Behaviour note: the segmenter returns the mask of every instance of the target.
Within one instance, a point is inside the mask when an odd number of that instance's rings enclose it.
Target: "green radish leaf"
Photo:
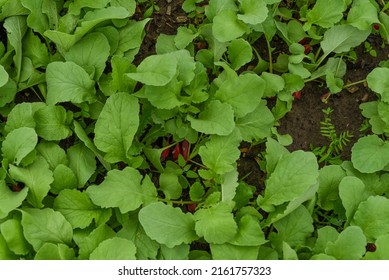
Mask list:
[[[103,208],[118,207],[122,214],[135,210],[140,207],[143,201],[143,191],[141,187],[141,183],[142,177],[137,170],[127,166],[124,170],[112,170],[108,172],[106,177],[101,185],[93,185],[88,187],[87,192],[93,203]]]
[[[0,91],[3,93],[0,96],[0,108],[13,101],[16,95],[17,91],[17,86],[14,80],[8,79],[8,81],[4,85],[0,87]],[[5,77],[2,78],[5,79]],[[1,80],[1,76],[0,78]]]
[[[327,246],[330,242],[333,243],[338,239],[339,235],[339,234],[335,228],[330,226],[325,226],[317,230],[317,234],[318,236],[316,241],[315,244],[313,252],[317,254],[325,253]]]
[[[153,86],[147,85],[144,87],[144,91],[145,97],[149,100],[151,104],[157,108],[162,109],[167,109],[169,110],[182,105],[183,104],[180,100],[180,96],[182,87],[184,82],[178,80],[177,78],[173,78],[169,83],[163,86]]]
[[[258,246],[266,243],[267,241],[259,223],[254,217],[250,215],[246,215],[242,217],[238,223],[238,231],[235,237],[228,243],[239,246]]]
[[[84,69],[88,71],[88,74],[94,76],[94,80],[98,80],[102,74],[105,68],[108,57],[110,53],[110,46],[108,41],[106,37],[101,33],[91,33],[87,35],[70,48],[68,52],[65,55],[66,61],[70,61],[76,63]]]
[[[50,142],[42,141],[37,145],[36,149],[41,156],[45,158],[50,167],[51,170],[54,170],[57,166],[61,164],[66,165],[68,164],[68,159],[64,150],[57,144],[53,142]]]
[[[104,210],[94,205],[91,201],[87,194],[87,193],[74,190],[64,189],[66,190],[61,191],[54,201],[53,208],[55,210],[61,212],[66,219],[71,224],[73,228],[86,228],[95,220],[96,224],[99,224],[102,218],[104,221],[104,216],[109,218],[111,215],[111,211]]]
[[[239,0],[240,4],[240,10],[242,14],[238,14],[238,19],[242,20],[244,23],[254,25],[259,24],[265,21],[267,17],[268,13],[268,11],[267,4],[265,0]]]
[[[53,193],[57,194],[61,192],[62,190],[67,189],[74,189],[78,187],[78,181],[76,176],[72,169],[65,165],[61,164],[58,164],[53,171],[53,175],[54,179],[53,184],[52,182],[50,191]]]
[[[26,208],[21,211],[22,213],[22,219],[21,223],[23,227],[24,235],[26,239],[33,247],[36,252],[46,243],[61,244],[71,245],[73,234],[72,227],[60,213],[48,208],[42,209],[38,209]]]
[[[105,158],[108,162],[113,163],[121,161],[127,162],[127,154],[132,144],[133,139],[139,125],[139,106],[138,101],[135,97],[131,96],[127,93],[116,93],[107,99],[102,111],[100,114],[95,126],[95,135],[94,142],[97,148],[106,153]]]
[[[339,204],[339,185],[342,180],[346,175],[345,171],[343,170],[341,166],[335,165],[324,166],[321,170],[320,168],[318,180],[319,180],[318,199],[318,205],[325,210],[329,211],[335,209]]]
[[[271,136],[271,128],[273,127],[275,119],[271,112],[265,104],[265,103],[261,102],[253,112],[249,113],[245,116],[236,120],[236,126],[239,130],[243,140],[248,142],[261,140]]]
[[[367,200],[360,203],[358,208],[350,225],[354,225],[358,226],[363,230],[364,234],[368,240],[370,242],[377,238],[381,236],[389,233],[389,224],[387,218],[389,214],[389,199],[381,196],[370,196]]]
[[[199,154],[201,158],[204,165],[205,165],[217,174],[224,174],[233,170],[234,170],[234,165],[240,156],[239,145],[241,138],[238,132],[234,131],[231,135],[225,136],[212,135],[209,140],[205,145],[200,147]]]
[[[188,115],[187,118],[190,122],[193,129],[200,132],[208,134],[224,135],[229,135],[233,130],[235,126],[234,119],[234,113],[232,107],[228,104],[222,103],[218,100],[213,100],[208,103],[206,108],[199,114],[198,119]]]
[[[381,98],[381,100],[388,103],[389,101],[389,82],[387,78],[389,74],[389,68],[385,68],[377,67],[367,75],[367,82],[370,89],[379,94]]]
[[[19,192],[12,192],[5,182],[2,179],[0,182],[0,219],[4,219],[10,212],[20,206],[24,200],[27,196],[28,190],[28,188],[24,188]]]
[[[27,25],[35,31],[43,35],[44,31],[48,30],[50,29],[48,17],[42,12],[42,6],[43,0],[21,0],[21,4],[30,11],[30,13],[27,18]]]
[[[10,44],[15,50],[15,54],[13,58],[15,69],[16,67],[16,76],[14,79],[17,84],[20,80],[21,73],[22,67],[22,40],[27,30],[26,18],[22,16],[12,16],[5,19],[3,25],[6,30],[8,34],[7,37]]]
[[[355,168],[359,171],[365,173],[373,173],[382,170],[389,162],[389,143],[385,142],[376,135],[369,135],[359,139],[352,148],[351,160]]]
[[[330,28],[340,20],[341,20],[343,16],[344,6],[344,1],[332,0],[317,0],[314,6],[307,14],[307,21],[303,28],[308,31],[313,24],[318,25],[324,28]]]
[[[64,244],[59,244],[45,243],[37,252],[34,258],[34,260],[71,260],[75,259],[75,253],[73,249]]]
[[[0,231],[4,239],[7,243],[8,248],[14,253],[18,255],[26,255],[29,253],[30,247],[23,234],[23,229],[21,225],[19,220],[13,219],[9,219],[5,221],[0,225]]]
[[[96,92],[95,87],[95,82],[91,79],[86,71],[81,67],[73,62],[53,62],[48,64],[46,72],[47,90],[47,96],[46,100],[49,105],[53,105],[60,102],[68,102],[77,103],[88,102],[90,103],[96,100],[95,94]]]
[[[361,258],[365,254],[366,250],[366,246],[367,242],[362,230],[356,226],[350,226],[340,233],[336,241],[328,243],[325,250],[326,254],[334,256],[338,260],[357,260]]]
[[[24,158],[33,151],[38,142],[38,138],[36,132],[31,128],[25,127],[21,127],[10,132],[5,138],[2,144],[2,149],[3,157],[8,159],[9,163],[19,165]]]
[[[221,12],[225,10],[228,10],[237,11],[238,9],[234,0],[213,0],[208,2],[210,4],[205,7],[205,14],[207,18],[211,21],[212,21],[215,16]]]
[[[91,231],[89,231],[84,235],[86,236],[81,235],[79,238],[76,234],[74,237],[74,241],[78,246],[80,250],[79,251],[79,259],[88,259],[91,253],[97,248],[99,244],[105,240],[110,239],[116,236],[116,234],[113,230],[112,228],[105,224],[99,226]]]
[[[216,15],[213,19],[213,23],[212,28],[213,34],[216,39],[221,42],[225,42],[230,41],[239,37],[248,32],[248,28],[238,17],[236,13],[232,10],[223,10]]]
[[[34,119],[33,117],[35,113],[37,110],[46,106],[45,103],[39,102],[35,102],[33,103],[22,103],[15,105],[12,110],[9,114],[7,119],[7,123],[5,127],[5,131],[9,133],[13,130],[24,127],[35,128],[36,124]]]
[[[215,97],[221,101],[221,102],[230,104],[235,112],[235,116],[239,117],[243,117],[249,113],[255,110],[260,102],[265,90],[265,83],[262,78],[255,74],[248,73],[238,76],[237,78],[229,79],[222,84],[215,94]]]
[[[295,199],[301,195],[317,182],[318,174],[318,165],[315,157],[313,153],[301,151],[296,151],[292,153],[283,155],[268,180],[265,190],[265,194],[260,206],[265,208],[274,205],[279,205]]]
[[[133,242],[127,239],[118,237],[115,237],[110,239],[105,240],[99,244],[97,248],[90,254],[90,260],[135,260],[136,248]]]
[[[222,202],[232,202],[236,194],[236,190],[239,184],[238,181],[239,172],[235,169],[233,169],[233,170],[227,173],[223,174],[222,179],[221,189],[222,197]]]
[[[132,79],[147,85],[156,86],[163,86],[169,83],[177,73],[177,66],[178,68],[177,60],[170,54],[164,54],[162,55],[152,55],[145,58],[137,68],[136,73],[128,73],[125,75]]]
[[[269,235],[269,238],[272,243],[278,250],[282,249],[282,243],[287,242],[292,248],[301,245],[305,244],[306,239],[311,235],[314,230],[313,224],[313,220],[308,210],[302,205],[294,211],[282,219],[278,221],[273,224],[276,229],[277,229],[277,233],[273,232]]]
[[[357,28],[350,25],[337,25],[325,31],[323,39],[320,44],[323,51],[326,56],[332,52],[337,53],[348,52],[352,48],[357,46],[364,42],[370,33],[370,30],[362,31]]]
[[[190,248],[188,244],[182,244],[171,248],[170,248],[164,245],[161,245],[161,253],[163,257],[164,260],[188,260],[189,250]]]
[[[208,243],[215,244],[222,244],[231,241],[237,233],[238,227],[231,212],[231,208],[228,204],[224,203],[219,203],[217,204],[205,209],[200,209],[195,212],[194,216],[196,220],[196,225],[195,227],[197,235],[204,238]]]
[[[0,259],[3,260],[16,260],[17,258],[9,249],[6,242],[3,237],[1,233],[0,234]]]
[[[210,244],[210,247],[212,255],[212,259],[215,260],[256,260],[258,255],[259,247],[260,246],[238,246],[227,243],[223,244]]]
[[[47,195],[50,189],[50,185],[53,181],[53,174],[49,167],[47,162],[43,157],[38,156],[33,163],[23,168],[10,165],[9,170],[11,177],[15,180],[19,182],[23,182],[29,190],[27,200],[30,204],[37,208],[41,208],[44,206],[42,201]]]
[[[155,240],[161,244],[163,244],[170,248],[172,248],[183,243],[188,244],[197,239],[198,237],[195,232],[195,221],[193,216],[188,213],[184,214],[179,208],[175,208],[169,205],[166,205],[161,202],[157,202],[148,205],[139,211],[139,220],[146,233],[151,239]]]
[[[366,30],[370,29],[371,25],[374,23],[378,23],[379,21],[378,16],[378,12],[375,6],[368,0],[360,0],[358,1],[353,1],[353,4],[347,16],[347,22],[351,25],[361,30]]]
[[[91,151],[86,147],[80,143],[75,145],[74,145],[67,150],[67,153],[69,161],[69,166],[76,176],[78,181],[78,187],[83,187],[93,174],[96,169],[96,163],[95,156],[92,151]]]
[[[69,127],[66,122],[67,122],[67,114],[65,109],[61,106],[48,105],[50,106],[43,107],[37,110],[34,115],[34,119],[36,123],[36,127],[35,128],[38,135],[44,139],[49,141],[53,141],[65,139],[71,135],[71,131]]]
[[[69,7],[68,12],[74,15],[79,15],[81,10],[81,9],[85,8],[100,9],[106,7],[110,0],[75,0],[75,1],[69,4]]]
[[[0,66],[0,88],[4,86],[8,81],[9,80],[9,76],[7,72],[1,64]]]
[[[145,33],[144,29],[146,25],[152,18],[145,18],[144,20],[138,21],[131,21],[124,27],[119,30],[119,39],[117,49],[114,54],[121,58],[124,54],[131,62],[135,56],[138,52],[142,43]],[[125,0],[120,0],[123,1]],[[112,5],[112,0],[111,3]]]
[[[367,199],[368,195],[366,192],[366,188],[363,182],[359,179],[355,177],[349,176],[345,176],[342,180],[339,185],[339,195],[342,201],[342,203],[346,211],[346,217],[348,222],[350,222],[354,215],[360,203],[366,199]]]

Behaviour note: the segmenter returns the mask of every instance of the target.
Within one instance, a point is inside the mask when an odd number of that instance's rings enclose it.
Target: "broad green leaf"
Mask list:
[[[232,10],[223,10],[216,15],[213,19],[213,23],[212,28],[213,34],[216,39],[221,42],[225,42],[230,41],[237,38],[241,36],[248,31],[248,27],[239,19],[236,13]]]
[[[0,96],[0,108],[13,101],[16,95],[17,91],[17,86],[14,80],[10,79],[9,80],[7,76],[7,80],[8,80],[4,85],[0,87],[0,91],[3,93]]]
[[[22,16],[13,16],[5,19],[3,26],[7,31],[7,37],[10,44],[15,50],[15,54],[13,58],[15,69],[16,67],[16,76],[14,79],[17,84],[19,82],[22,68],[22,39],[25,34],[27,30],[26,18]]]
[[[342,201],[342,203],[346,211],[346,217],[348,222],[350,222],[356,211],[360,203],[365,200],[369,196],[366,192],[366,188],[363,182],[359,179],[355,177],[351,176],[347,176],[342,179],[339,185],[339,195]]]
[[[32,152],[37,144],[38,138],[36,132],[31,128],[25,127],[21,127],[10,132],[5,138],[2,144],[2,151],[3,157],[8,159],[9,163],[19,165],[22,160],[31,152]]]
[[[61,244],[71,245],[73,233],[71,225],[66,220],[61,213],[57,212],[50,208],[40,209],[25,208],[21,211],[22,213],[22,219],[21,223],[23,227],[24,235],[26,239],[33,247],[36,252],[46,243]]]
[[[80,143],[75,145],[74,145],[67,150],[67,153],[69,161],[69,166],[77,177],[79,187],[83,187],[93,174],[96,169],[96,163],[95,156],[92,151],[91,151],[86,147]]]
[[[311,215],[305,207],[302,205],[294,211],[282,219],[274,223],[273,226],[277,229],[277,233],[273,232],[270,234],[269,238],[272,243],[278,250],[282,249],[282,243],[286,242],[293,248],[299,245],[305,244],[305,240],[311,235],[314,230],[313,224],[313,220]]]
[[[40,155],[44,157],[49,165],[51,170],[54,171],[55,168],[60,164],[66,165],[68,164],[68,160],[65,151],[57,144],[53,142],[42,141],[37,145],[36,149]]]
[[[363,259],[366,260],[388,260],[389,258],[389,234],[379,236],[375,242],[376,250],[375,252],[366,252],[366,254]]]
[[[205,14],[210,21],[212,21],[215,16],[221,12],[225,10],[228,10],[237,11],[238,9],[234,0],[211,0],[213,1],[209,1],[209,6],[208,4],[205,8]]]
[[[388,164],[389,160],[389,143],[385,142],[376,135],[369,135],[359,139],[352,148],[351,160],[355,168],[359,171],[365,173],[373,173],[381,170]]]
[[[102,74],[105,68],[108,57],[110,53],[110,46],[108,41],[106,37],[101,33],[95,32],[87,35],[70,48],[70,49],[65,55],[66,61],[70,61],[75,63],[82,67],[83,69],[87,70],[89,74],[94,74],[94,80],[98,80]]]
[[[181,197],[182,191],[182,187],[179,181],[178,175],[173,171],[173,172],[166,171],[161,174],[160,173],[159,182],[159,186],[160,190],[162,190],[164,194],[167,199],[178,199]]]
[[[222,179],[221,188],[222,198],[222,202],[232,202],[236,194],[236,190],[239,184],[238,181],[239,172],[235,169],[233,169],[233,170],[227,173],[223,174]]]
[[[128,57],[128,53],[135,50],[137,52],[133,55],[129,57],[132,62],[133,57],[138,51],[142,43],[145,33],[144,29],[147,23],[152,19],[147,18],[140,21],[131,21],[124,27],[119,30],[119,40],[117,49],[115,55],[121,56],[125,53]]]
[[[115,238],[108,239],[99,244],[97,248],[90,254],[90,260],[135,260],[136,248],[133,242],[127,239],[118,237],[113,237]]]
[[[238,231],[238,227],[233,215],[231,212],[231,209],[229,205],[225,203],[219,203],[208,208],[200,209],[195,212],[194,216],[196,220],[196,225],[195,227],[197,235],[204,238],[208,243],[215,244],[222,244],[231,241],[234,237]]]
[[[254,25],[259,24],[266,20],[268,13],[267,4],[265,0],[240,0],[240,12],[243,14],[238,14],[238,19],[239,19],[248,24]]]
[[[266,72],[261,73],[261,77],[265,82],[266,85],[263,97],[268,97],[275,96],[275,94],[281,91],[285,87],[285,83],[286,77],[284,76],[281,77],[280,75],[270,73]]]
[[[330,242],[333,243],[338,239],[339,234],[335,228],[330,226],[325,226],[319,229],[318,228],[317,235],[318,235],[313,251],[316,254],[325,253],[325,250]]]
[[[304,27],[305,30],[309,30],[312,24],[315,24],[325,28],[329,28],[342,19],[343,15],[344,5],[344,0],[317,0],[314,6],[307,14],[307,22]]]
[[[34,67],[38,68],[44,66],[45,68],[50,61],[50,56],[46,45],[40,41],[40,38],[36,35],[34,34],[32,30],[29,30],[25,36],[23,42],[24,42],[23,49],[23,56],[30,58]]]
[[[298,260],[298,257],[296,251],[292,248],[291,247],[287,242],[282,242],[282,246],[283,260]]]
[[[273,205],[279,205],[286,202],[294,200],[308,190],[313,185],[317,182],[318,174],[318,165],[315,157],[313,153],[301,151],[296,151],[292,153],[283,155],[276,167],[273,173],[269,176],[265,190],[265,194],[260,206],[263,207]]]
[[[46,70],[47,92],[46,102],[50,105],[53,105],[60,102],[70,102],[74,103],[91,102],[95,101],[95,93],[96,93],[94,81],[90,78],[87,72],[81,67],[73,62],[53,62],[48,65]]]
[[[74,132],[79,139],[83,142],[83,144],[93,152],[105,169],[109,171],[111,167],[109,163],[105,161],[103,156],[89,137],[86,133],[82,126],[75,120],[73,120],[74,130]]]
[[[110,2],[111,6],[123,7],[127,9],[131,16],[132,15],[136,12],[135,11],[137,6],[137,2],[136,4],[135,0],[111,0]]]
[[[138,171],[130,167],[126,167],[124,170],[112,170],[108,172],[106,177],[101,185],[93,185],[88,187],[87,193],[94,204],[104,208],[114,207],[118,207],[123,214],[137,209],[143,203],[143,197],[141,183],[142,177]]]
[[[34,260],[71,260],[75,259],[75,254],[74,249],[68,247],[67,245],[63,244],[59,244],[45,243],[37,252],[34,258]]]
[[[271,136],[271,128],[273,127],[275,119],[273,115],[266,105],[262,101],[253,112],[249,113],[245,116],[236,120],[236,126],[239,130],[242,136],[243,140],[248,142],[261,140]]]
[[[389,68],[377,67],[367,75],[367,81],[369,88],[380,95],[382,101],[389,103],[389,81],[387,78],[389,74]]]
[[[99,226],[91,231],[87,231],[79,236],[75,234],[74,239],[75,243],[79,246],[79,259],[88,259],[91,253],[96,249],[99,244],[105,240],[115,237],[116,235],[112,228],[105,224]]]
[[[212,255],[212,259],[215,260],[256,260],[258,255],[259,246],[253,246],[249,247],[247,246],[238,246],[226,243],[224,244],[210,244],[210,248]]]
[[[107,99],[102,111],[100,114],[95,126],[95,135],[94,142],[97,148],[106,153],[105,158],[107,161],[113,163],[127,160],[127,154],[132,144],[133,139],[139,125],[139,107],[138,100],[127,93],[116,93]]]
[[[19,192],[12,192],[5,182],[2,179],[0,182],[0,219],[6,218],[9,213],[10,212],[20,206],[26,197],[28,192],[28,188],[24,188]]]
[[[239,76],[239,77],[225,81],[215,93],[215,97],[224,103],[227,103],[231,105],[235,113],[236,118],[243,117],[249,113],[255,110],[260,102],[262,97],[265,90],[265,83],[262,78],[255,74],[248,73]]]
[[[3,21],[5,18],[18,15],[27,15],[29,11],[25,8],[22,5],[20,1],[13,1],[1,0],[0,3],[2,10],[0,14],[0,21]]]
[[[29,245],[24,237],[22,227],[19,220],[14,219],[9,219],[1,223],[0,227],[0,231],[4,239],[7,243],[8,248],[14,253],[17,255],[25,255],[29,253]]]
[[[18,128],[25,127],[35,128],[36,123],[35,122],[33,116],[37,110],[41,108],[46,106],[44,103],[40,102],[34,102],[32,103],[22,103],[15,105],[12,110],[9,114],[7,119],[7,123],[5,127],[5,132],[10,132]]]
[[[6,242],[3,237],[1,233],[0,234],[0,259],[3,260],[16,260],[17,258],[9,249]]]
[[[81,10],[81,9],[85,8],[100,9],[106,7],[110,0],[75,0],[69,4],[69,8],[68,12],[75,15],[79,15]]]
[[[193,41],[198,35],[199,34],[195,33],[190,29],[186,27],[182,26],[178,27],[176,36],[174,37],[174,41],[175,45],[178,49],[182,49],[186,48],[189,44],[193,42]]]
[[[325,210],[329,211],[334,210],[339,203],[339,185],[341,181],[346,175],[344,171],[341,166],[335,165],[324,166],[321,170],[320,168],[318,180],[319,180],[318,199],[318,205]]]
[[[7,72],[1,64],[0,67],[0,88],[2,87],[8,82],[9,76]]]
[[[213,171],[218,174],[223,174],[234,170],[234,165],[237,160],[240,156],[239,145],[241,138],[238,132],[234,131],[231,135],[225,136],[212,135],[209,140],[205,145],[200,147],[199,154],[201,158],[204,165],[205,165]]]
[[[357,28],[350,25],[343,24],[345,25],[337,25],[331,28],[324,33],[324,37],[320,44],[321,48],[326,56],[332,52],[337,53],[347,52],[352,48],[357,46],[364,42],[370,33],[370,30],[362,31]]]
[[[156,86],[163,86],[169,83],[177,73],[177,60],[170,54],[164,54],[162,55],[152,55],[145,58],[137,68],[136,73],[127,73],[126,75],[132,79],[147,85]]]
[[[338,260],[357,260],[362,258],[366,251],[365,246],[366,248],[366,238],[363,233],[360,227],[354,226],[350,226],[340,233],[336,241],[334,242],[329,242],[325,251],[326,254],[334,256]]]
[[[68,126],[66,122],[67,122],[67,114],[65,109],[61,106],[48,105],[50,106],[43,107],[37,110],[34,115],[34,119],[36,123],[35,129],[38,135],[44,139],[49,141],[53,141],[65,139],[71,135],[71,131]]]
[[[368,0],[360,0],[358,1],[353,1],[353,4],[347,16],[347,22],[351,25],[361,30],[366,30],[370,29],[371,25],[374,23],[378,23],[379,21],[378,16],[378,12],[375,6]]]
[[[110,211],[104,210],[99,207],[95,206],[91,201],[86,192],[81,192],[77,190],[72,190],[66,189],[61,191],[54,201],[53,208],[55,210],[61,212],[66,219],[72,226],[74,228],[85,228],[91,224],[94,219],[97,225],[98,224],[102,216],[106,215],[110,216]]]
[[[284,155],[289,154],[289,151],[282,145],[277,141],[274,139],[270,137],[268,137],[266,143],[266,154],[265,159],[266,157],[266,171],[269,177],[273,172],[277,165],[280,160]]]
[[[30,13],[27,18],[27,25],[35,31],[43,35],[44,31],[50,29],[48,19],[46,15],[42,13],[42,4],[43,0],[21,0],[22,5],[29,10],[30,10]]]
[[[137,259],[139,260],[156,259],[158,252],[160,248],[160,244],[150,238],[145,232],[138,218],[138,212],[133,212],[129,215],[125,215],[124,221],[119,219],[123,227],[117,234],[118,237],[126,238],[132,241],[135,245],[137,249],[136,254]]]
[[[253,217],[249,215],[246,215],[242,217],[238,223],[238,230],[236,236],[228,243],[239,246],[258,246],[268,242],[265,238],[265,236],[258,221]]]
[[[187,118],[190,122],[193,129],[200,132],[208,134],[225,135],[229,135],[233,130],[235,126],[234,119],[234,113],[232,108],[229,104],[223,103],[217,100],[213,100],[208,103],[206,108],[199,114],[198,119],[188,115]]]
[[[164,86],[155,86],[147,85],[144,87],[144,91],[145,97],[149,100],[151,104],[157,108],[162,109],[166,109],[170,110],[183,104],[180,100],[180,95],[183,84],[184,83],[176,78],[174,78]]]
[[[62,190],[67,189],[74,189],[78,187],[78,181],[76,176],[72,169],[67,166],[63,164],[58,164],[53,171],[53,173],[54,181],[52,182],[50,191],[55,194],[59,194]]]
[[[376,239],[380,236],[389,233],[389,224],[387,218],[389,214],[389,199],[381,196],[370,196],[367,200],[360,203],[358,208],[350,225],[355,225],[360,227],[369,241]]]
[[[166,205],[161,202],[157,202],[148,205],[139,211],[139,220],[146,233],[151,239],[155,240],[161,244],[163,244],[170,248],[172,248],[183,243],[188,244],[197,239],[198,237],[195,232],[195,221],[193,215],[188,213],[184,214],[179,208],[175,208],[169,205]]]
[[[49,166],[45,159],[39,156],[38,156],[33,163],[25,167],[17,167],[13,165],[10,165],[9,172],[12,178],[17,181],[24,183],[29,190],[27,200],[30,204],[37,208],[41,208],[44,206],[42,201],[47,195],[50,189],[50,185],[53,181],[53,176],[52,172],[49,168]]]
[[[163,260],[188,260],[190,246],[187,244],[183,244],[170,248],[164,245],[161,245],[161,253],[163,257]]]

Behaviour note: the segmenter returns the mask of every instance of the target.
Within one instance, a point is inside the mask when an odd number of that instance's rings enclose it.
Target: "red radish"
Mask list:
[[[192,213],[194,213],[196,210],[197,205],[194,203],[190,204],[187,205],[187,210]]]
[[[161,154],[161,160],[165,160],[168,156],[170,152],[170,148],[166,148],[168,149],[163,150]]]
[[[173,159],[176,160],[177,160],[179,155],[181,152],[181,150],[180,143],[177,143],[172,152]]]
[[[304,38],[300,40],[299,43],[299,44],[304,45],[307,43],[307,38]]]
[[[181,142],[181,154],[184,158],[187,161],[189,158],[189,142],[186,140],[185,140]]]
[[[302,91],[297,91],[293,93],[293,96],[295,100],[297,100],[301,99],[302,95]]]
[[[304,54],[306,54],[306,55],[310,53],[312,51],[312,47],[308,44],[303,45],[304,47]]]
[[[375,30],[379,30],[380,29],[380,25],[378,24],[374,24],[373,27]]]

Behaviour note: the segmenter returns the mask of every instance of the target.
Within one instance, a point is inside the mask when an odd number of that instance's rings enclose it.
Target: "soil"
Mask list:
[[[354,136],[341,153],[341,160],[351,160],[351,148],[361,135],[360,129],[364,119],[360,112],[359,105],[363,102],[371,101],[376,99],[375,94],[362,84],[331,96],[325,104],[321,97],[329,91],[321,82],[307,83],[302,91],[302,98],[294,101],[292,109],[280,122],[278,129],[279,133],[292,135],[293,143],[287,147],[290,151],[299,150],[311,151],[311,147],[329,146],[329,140],[320,134],[320,122],[324,120],[322,109],[332,108],[333,112],[330,116],[338,133],[347,131]],[[146,35],[136,60],[139,63],[144,57],[155,53],[155,44],[159,34],[176,34],[177,28],[190,22],[181,7],[183,0],[172,1],[168,0],[155,0],[160,9],[154,16],[146,28]],[[381,48],[382,40],[378,37],[371,37],[367,39],[377,52],[377,58],[365,52],[364,46],[360,46],[355,50],[358,58],[355,62],[347,62],[347,73],[345,79],[345,84],[365,79],[368,73],[377,66],[380,61],[388,59],[389,47]],[[266,175],[261,170],[258,163],[259,154],[264,151],[264,146],[260,144],[242,155],[238,162],[238,170],[241,178],[247,183],[256,187],[258,192],[262,192],[264,188],[264,182]],[[277,50],[283,52],[285,48],[281,45]],[[266,59],[267,53],[265,52],[260,54]],[[263,46],[258,49],[267,50]],[[260,40],[255,44],[262,44]]]

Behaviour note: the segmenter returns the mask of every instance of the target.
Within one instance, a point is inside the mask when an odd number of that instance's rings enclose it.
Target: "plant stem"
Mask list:
[[[272,73],[273,73],[272,58],[272,51],[270,43],[270,42],[266,37],[266,41],[268,49],[269,63],[269,72]]]
[[[158,200],[163,202],[175,204],[184,205],[192,204],[195,202],[191,201],[180,201],[170,200],[162,198],[159,198],[158,196]]]
[[[345,89],[352,86],[364,83],[366,82],[366,79],[364,79],[359,81],[351,83],[348,84],[343,86],[343,89]]]

